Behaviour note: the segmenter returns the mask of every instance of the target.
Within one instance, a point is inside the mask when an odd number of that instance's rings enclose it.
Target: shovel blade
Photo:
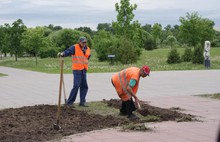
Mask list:
[[[53,124],[54,129],[58,131],[59,130],[61,129],[61,125],[60,127],[59,124]]]

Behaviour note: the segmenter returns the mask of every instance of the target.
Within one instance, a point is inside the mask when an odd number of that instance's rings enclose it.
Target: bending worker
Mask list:
[[[61,54],[59,51],[58,56],[64,57],[72,55],[72,70],[74,78],[73,85],[73,87],[70,93],[69,97],[67,101],[67,105],[71,106],[75,102],[78,91],[80,88],[80,101],[79,106],[89,107],[88,106],[86,103],[86,97],[88,89],[87,79],[87,75],[86,75],[88,68],[88,62],[91,55],[90,52],[90,48],[86,45],[87,41],[88,40],[84,37],[80,37],[79,41],[78,43],[71,46],[63,52]]]
[[[125,69],[119,72],[114,74],[111,79],[113,86],[114,86],[119,97],[122,101],[122,104],[120,110],[120,115],[127,116],[130,120],[139,119],[137,116],[132,113],[132,112],[136,110],[136,108],[134,102],[132,98],[132,96],[135,100],[136,106],[139,102],[139,100],[137,96],[136,97],[136,93],[138,89],[140,77],[145,78],[143,77],[149,76],[150,72],[150,68],[147,66],[143,66],[142,68],[132,67]]]

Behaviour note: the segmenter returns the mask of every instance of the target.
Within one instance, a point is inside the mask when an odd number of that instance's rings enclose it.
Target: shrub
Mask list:
[[[94,36],[94,40],[95,50],[97,53],[97,57],[99,60],[100,61],[106,61],[108,60],[107,55],[110,54],[114,54],[118,52],[113,48],[117,48],[115,46],[117,42],[117,41],[114,35],[113,35],[109,32],[104,31],[100,31]]]
[[[172,48],[169,53],[167,61],[168,64],[180,63],[181,61],[179,53],[178,53],[176,48]]]
[[[141,50],[139,48],[135,48],[132,43],[131,41],[124,37],[121,37],[119,44],[118,55],[120,57],[119,60],[122,64],[128,64],[137,62],[138,59],[141,53]]]
[[[193,63],[196,64],[203,64],[204,59],[203,54],[203,48],[199,46],[195,47],[193,59]]]
[[[187,48],[189,47],[185,48],[184,55],[183,53],[182,59],[184,62],[188,62],[192,61],[193,57],[193,53],[191,49],[192,48]]]
[[[42,58],[53,57],[53,58],[57,57],[57,54],[59,50],[58,47],[50,47],[46,48],[42,48],[39,50],[39,54],[40,58]]]
[[[149,50],[153,50],[155,47],[155,43],[152,37],[147,38],[144,42],[144,49]]]

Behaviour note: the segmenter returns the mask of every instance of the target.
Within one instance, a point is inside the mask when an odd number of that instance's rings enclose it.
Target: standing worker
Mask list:
[[[140,104],[139,103],[139,100],[136,95],[138,89],[140,77],[145,78],[143,77],[149,76],[150,72],[150,68],[147,66],[143,66],[142,68],[132,67],[125,69],[119,72],[114,74],[111,79],[113,86],[114,86],[119,97],[122,101],[122,104],[120,110],[120,115],[126,116],[131,120],[139,119],[137,116],[132,113],[132,112],[136,110],[136,108],[132,98],[132,96],[135,100],[136,105]]]
[[[91,55],[90,52],[90,48],[86,45],[87,41],[88,40],[84,37],[80,37],[79,41],[78,43],[71,46],[63,52],[60,52],[56,55],[64,57],[72,55],[72,70],[74,79],[73,83],[73,87],[70,93],[69,97],[67,101],[67,105],[71,106],[75,102],[76,98],[79,88],[80,88],[80,101],[79,106],[88,107],[88,106],[86,103],[86,97],[88,90],[87,78],[88,62]]]

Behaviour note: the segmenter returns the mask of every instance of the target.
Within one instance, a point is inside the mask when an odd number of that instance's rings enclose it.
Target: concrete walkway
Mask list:
[[[141,79],[138,93],[139,99],[149,102],[150,105],[166,108],[177,107],[184,109],[183,113],[188,113],[199,116],[199,118],[203,122],[180,122],[182,123],[172,122],[150,123],[145,125],[153,128],[153,132],[122,132],[118,129],[109,129],[74,135],[62,139],[61,141],[66,142],[72,141],[75,142],[86,142],[90,141],[103,142],[124,142],[122,141],[131,142],[141,142],[145,141],[156,142],[216,142],[217,132],[220,125],[220,101],[216,100],[194,96],[191,95],[216,93],[220,93],[220,88],[219,84],[220,80],[220,70],[200,70],[198,71],[153,71],[150,77]],[[57,104],[59,83],[59,74],[51,74],[41,73],[5,67],[0,67],[0,73],[6,74],[9,76],[0,77],[0,109],[14,107],[28,106],[38,104]],[[89,73],[88,75],[89,93],[88,91],[87,101],[98,101],[105,99],[118,98],[110,82],[110,78],[113,73]],[[67,98],[72,85],[72,74],[64,74],[67,96]],[[77,97],[77,102],[79,102],[79,97]]]

